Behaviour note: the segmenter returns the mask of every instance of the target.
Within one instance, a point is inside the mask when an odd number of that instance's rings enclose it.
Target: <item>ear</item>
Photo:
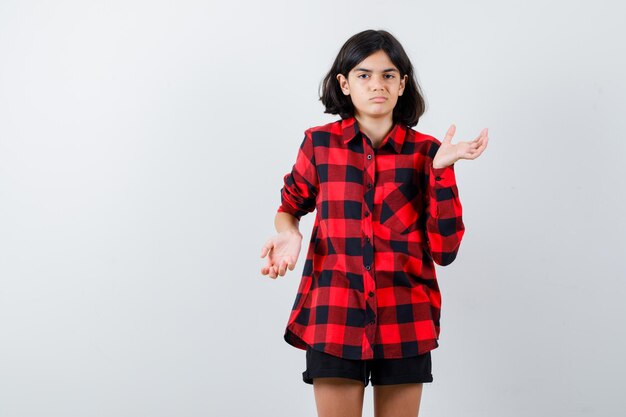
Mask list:
[[[401,96],[403,93],[406,86],[406,82],[408,79],[408,75],[407,77],[406,73],[400,82],[399,96]]]
[[[350,92],[348,80],[346,78],[343,74],[339,73],[336,77],[339,83],[340,87],[345,95],[350,95]]]

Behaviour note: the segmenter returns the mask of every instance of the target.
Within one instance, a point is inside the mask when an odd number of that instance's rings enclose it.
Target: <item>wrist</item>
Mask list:
[[[441,169],[449,167],[453,165],[458,159],[446,165],[441,165],[443,164],[435,163],[433,160],[432,167],[434,169]]]
[[[292,234],[302,238],[302,235],[298,228],[287,228],[286,229],[279,231],[279,233],[290,234]]]

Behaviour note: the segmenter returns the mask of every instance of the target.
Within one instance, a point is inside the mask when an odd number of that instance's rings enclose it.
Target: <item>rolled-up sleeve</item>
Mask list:
[[[281,190],[281,203],[276,212],[285,212],[291,214],[299,220],[304,215],[313,211],[316,206],[316,200],[319,188],[319,182],[315,162],[314,148],[311,134],[308,130],[304,132],[304,138],[300,146],[297,154],[296,161],[292,168],[291,172],[284,175],[283,180],[284,184]]]

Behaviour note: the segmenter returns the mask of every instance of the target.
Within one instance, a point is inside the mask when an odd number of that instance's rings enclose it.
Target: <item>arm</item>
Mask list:
[[[290,173],[284,175],[284,185],[281,190],[281,203],[277,210],[274,222],[275,227],[278,234],[269,239],[262,248],[261,258],[268,256],[267,265],[260,270],[263,275],[268,275],[272,278],[285,275],[287,268],[293,271],[301,249],[302,236],[299,230],[299,221],[302,216],[315,209],[319,185],[313,150],[312,138],[305,131],[305,137],[299,149],[295,163]]]
[[[425,204],[427,241],[431,257],[438,264],[444,266],[453,262],[456,257],[465,229],[462,219],[462,208],[457,187],[454,169],[454,164],[440,168],[433,168],[433,159],[442,142],[436,141],[430,144],[430,148],[425,157],[426,189]]]
[[[315,162],[314,149],[311,134],[306,130],[304,138],[300,146],[295,163],[292,168],[291,172],[284,175],[283,179],[284,185],[281,189],[281,203],[277,210],[277,221],[278,219],[278,213],[284,212],[294,217],[296,221],[280,221],[280,224],[286,224],[297,227],[302,216],[313,211],[316,206],[316,200],[319,189],[319,182]]]
[[[286,212],[277,211],[274,222],[275,228],[278,233],[289,231],[294,232],[301,235],[299,228],[299,220],[292,215]]]

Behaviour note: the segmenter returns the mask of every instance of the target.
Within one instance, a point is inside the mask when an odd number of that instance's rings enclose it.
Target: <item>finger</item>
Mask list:
[[[483,139],[486,133],[486,129],[484,129],[478,134],[480,135],[476,136],[472,142],[472,143],[479,142]]]
[[[476,159],[480,154],[480,152],[473,152],[471,155],[471,159]]]
[[[289,263],[289,268],[290,270],[294,270],[295,268],[295,262],[293,258],[294,257],[289,257],[290,262]]]
[[[489,139],[487,135],[482,142],[480,146],[477,150],[480,152],[481,152],[487,147],[488,141]]]
[[[452,124],[447,131],[443,141],[445,143],[451,143],[452,138],[454,135],[456,131],[456,125],[454,124]]]
[[[278,273],[279,273],[280,276],[284,276],[286,272],[286,268],[287,262],[284,258],[283,260],[281,260]]]
[[[477,149],[469,149],[464,153],[463,158],[466,159],[475,159],[479,154]]]
[[[277,267],[273,266],[270,269],[270,276],[271,278],[275,278],[277,277],[276,268]]]
[[[461,141],[456,145],[460,150],[461,154],[478,148],[479,144],[475,142],[469,142]]]
[[[482,136],[481,136],[472,142],[474,144],[478,145],[478,147],[482,146],[486,139],[488,137],[484,135]]]
[[[472,151],[471,154],[471,159],[475,159],[482,154],[487,145],[487,141],[485,141],[483,145],[482,145],[477,149]]]
[[[269,275],[271,278],[271,268],[267,267],[264,267],[262,270],[263,275]]]
[[[265,257],[269,251],[273,248],[274,244],[272,240],[270,239],[263,245],[261,254],[261,258]]]
[[[480,135],[476,136],[472,142],[474,143],[476,142],[480,142],[486,135],[486,129],[484,129],[478,134]]]
[[[478,150],[477,151],[475,155],[475,157],[477,157],[481,155],[485,149],[485,147],[482,148]]]
[[[477,146],[472,148],[471,151],[474,152],[479,152],[483,147],[484,149],[484,143],[482,142]]]

